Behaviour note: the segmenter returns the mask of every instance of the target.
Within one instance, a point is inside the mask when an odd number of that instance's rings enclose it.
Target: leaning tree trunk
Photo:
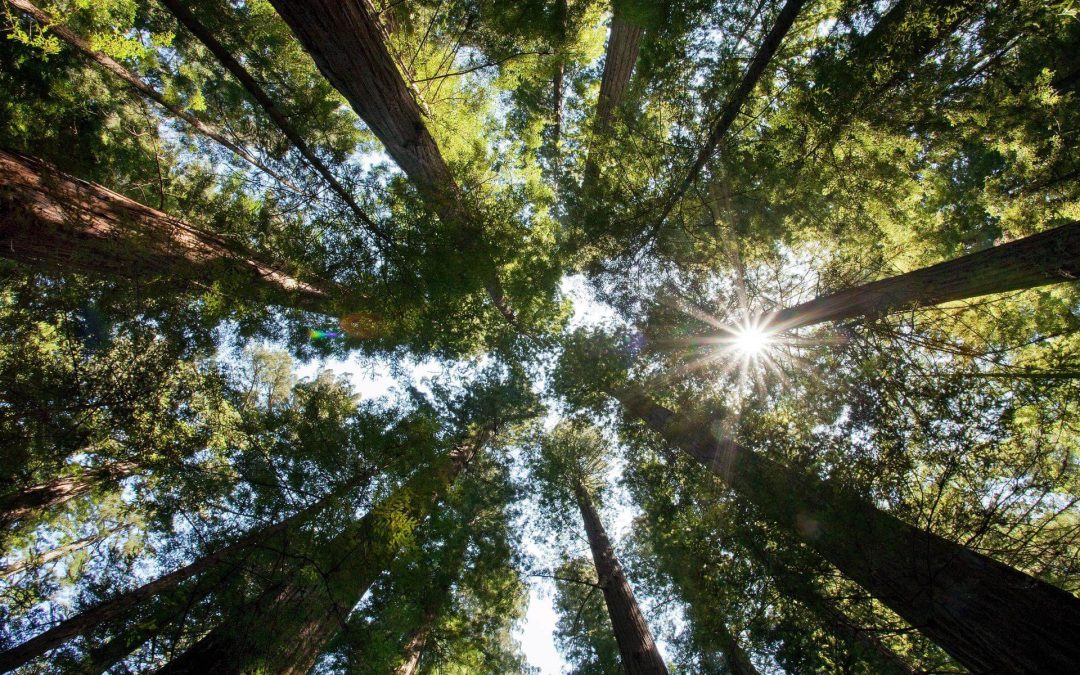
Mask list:
[[[658,405],[640,390],[627,387],[611,393],[631,412],[670,443],[695,458],[756,507],[763,516],[790,531],[965,666],[976,672],[1070,672],[1080,660],[1080,598],[956,543],[911,526],[881,510],[844,486],[790,469],[717,434],[709,419],[692,420]]]
[[[464,197],[424,120],[424,112],[412,87],[407,84],[384,40],[385,29],[368,0],[270,0],[272,4],[291,29],[327,80],[342,94],[418,190],[426,205],[445,223],[459,230],[454,253],[463,272],[479,260],[482,267],[491,269],[482,282],[495,307],[507,322],[520,330],[520,324],[504,293],[482,231],[464,201]]]
[[[242,247],[98,185],[66,175],[45,162],[15,152],[0,150],[0,255],[13,260],[51,269],[145,281],[166,278],[169,292],[175,292],[178,284],[197,289],[219,281],[230,294],[314,311],[334,314],[329,290],[299,280]]]
[[[132,474],[137,468],[136,464],[129,462],[116,462],[86,470],[77,475],[62,477],[0,497],[0,528],[11,528],[16,526],[27,518],[49,510],[89,492],[102,485],[115,482]]]
[[[576,500],[584,522],[584,526],[591,549],[599,583],[602,589],[625,671],[630,675],[667,674],[667,668],[655,644],[647,625],[586,488],[579,483],[574,489]]]
[[[21,560],[0,567],[0,580],[32,567],[38,567],[54,560],[62,558],[96,544],[116,533],[131,526],[123,526],[104,530],[89,536],[81,538],[38,554],[30,554]]]
[[[349,613],[398,553],[402,538],[416,529],[479,449],[492,435],[489,427],[458,446],[430,470],[418,471],[400,488],[371,510],[353,526],[308,556],[312,569],[305,580],[299,573],[292,579],[269,589],[212,630],[198,642],[159,671],[160,675],[208,673],[308,673],[325,646],[345,624]]]
[[[367,475],[360,475],[346,482],[311,506],[278,523],[255,531],[175,571],[90,607],[17,646],[0,653],[0,673],[14,669],[78,636],[110,622],[122,619],[137,606],[176,587],[183,582],[217,567],[230,566],[237,557],[274,537],[293,531],[319,513],[332,502],[368,479]]]
[[[78,50],[86,57],[125,82],[139,93],[152,100],[201,134],[215,141],[294,192],[302,194],[300,190],[288,180],[262,163],[249,152],[226,137],[221,132],[181,107],[169,102],[163,94],[132,73],[119,63],[104,53],[93,49],[88,42],[63,25],[54,21],[50,15],[26,0],[8,0],[10,4],[32,18],[51,34],[56,35]]]
[[[619,13],[615,12],[612,19],[605,57],[599,94],[595,112],[594,131],[598,134],[604,134],[609,130],[615,111],[621,103],[637,61],[644,29],[625,20]],[[587,194],[592,191],[600,173],[594,152],[590,151],[587,156],[583,176],[582,190]]]
[[[1063,226],[918,270],[851,288],[761,316],[761,323],[774,330],[785,330],[859,317],[875,317],[902,310],[929,306],[991,294],[1021,290],[1043,285],[1080,280],[1080,220]]]

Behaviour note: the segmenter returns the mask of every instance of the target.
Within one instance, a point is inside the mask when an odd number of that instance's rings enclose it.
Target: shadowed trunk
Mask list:
[[[940,304],[990,294],[1014,291],[1050,284],[1080,280],[1080,221],[915,271],[848,289],[789,308],[764,315],[761,321],[777,331],[860,317],[875,317],[897,311]]]
[[[743,447],[728,438],[718,438],[709,419],[689,419],[658,405],[637,389],[627,388],[611,393],[632,413],[665,439],[707,467],[769,519],[787,529],[965,666],[976,672],[1067,672],[1080,661],[1080,600],[1069,593],[955,543],[906,524],[838,484],[796,471]]]
[[[82,471],[79,475],[67,476],[34,486],[0,497],[0,528],[9,528],[14,527],[27,518],[36,514],[40,514],[87,493],[102,485],[115,482],[132,474],[137,468],[136,464],[129,462],[117,462]]]
[[[399,552],[402,539],[422,523],[470,460],[494,433],[489,427],[460,445],[430,469],[418,471],[403,485],[348,529],[308,557],[315,579],[296,577],[270,588],[161,669],[160,674],[244,673],[257,672],[300,674],[309,672],[326,645],[343,627],[351,610]],[[410,532],[400,532],[400,522],[409,522]]]
[[[424,120],[424,112],[413,89],[405,81],[384,40],[385,29],[367,0],[270,0],[330,84],[342,94],[418,190],[427,205],[445,223],[460,229],[454,252],[461,270],[476,266],[476,259],[493,271],[482,282],[495,307],[507,322],[520,330],[520,325],[495,273],[492,255],[485,245],[483,234],[464,203],[462,194]]]
[[[316,170],[350,209],[361,223],[381,240],[383,244],[390,245],[389,237],[361,208],[352,195],[337,179],[323,161],[319,158],[282,111],[241,63],[213,35],[188,8],[183,0],[159,0],[176,18],[186,28],[207,48],[260,106],[283,134],[312,167]]]
[[[169,282],[167,292],[175,292],[178,284],[191,288],[205,288],[217,281],[225,284],[229,293],[317,312],[334,313],[328,291],[296,279],[242,247],[98,185],[63,174],[44,161],[0,149],[0,255],[19,262],[57,270],[146,281],[166,277]]]
[[[403,661],[394,671],[395,675],[415,675],[419,669],[419,665],[435,622],[438,617],[437,611],[429,608],[422,617],[421,624],[410,633],[403,650]]]
[[[609,37],[605,54],[604,66],[595,114],[594,131],[598,134],[604,134],[609,130],[614,112],[621,103],[636,64],[644,29],[625,21],[617,13],[612,17]],[[599,170],[594,153],[590,151],[587,156],[583,174],[582,190],[587,194],[592,190],[599,175]]]
[[[74,47],[85,56],[124,81],[139,93],[149,98],[200,133],[218,143],[291,190],[299,194],[304,194],[295,185],[259,161],[246,150],[227,138],[223,134],[184,109],[167,101],[164,95],[136,76],[119,63],[104,53],[92,49],[89,43],[62,24],[55,22],[50,15],[26,0],[8,0],[11,5],[28,15],[43,27],[47,27],[49,34],[56,35]]]
[[[576,500],[583,519],[599,583],[602,588],[624,669],[628,675],[640,675],[667,674],[667,668],[656,646],[643,616],[586,488],[579,483],[574,490]]]
[[[175,588],[184,581],[214,568],[232,565],[237,555],[244,553],[276,536],[293,531],[319,513],[334,500],[342,496],[368,479],[367,475],[360,475],[336,488],[313,505],[278,523],[249,533],[238,540],[179,569],[136,588],[94,605],[63,621],[44,632],[0,654],[0,673],[14,669],[78,636],[109,622],[123,618],[138,605]],[[140,641],[128,636],[131,643],[120,659],[151,636],[148,631]]]

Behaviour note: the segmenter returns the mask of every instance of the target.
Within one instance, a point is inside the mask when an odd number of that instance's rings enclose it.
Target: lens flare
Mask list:
[[[751,358],[760,355],[768,349],[771,343],[771,335],[756,324],[746,324],[736,331],[732,343],[733,348],[744,356]]]
[[[322,331],[313,329],[309,329],[309,336],[311,340],[328,339],[337,338],[340,334],[333,331]]]

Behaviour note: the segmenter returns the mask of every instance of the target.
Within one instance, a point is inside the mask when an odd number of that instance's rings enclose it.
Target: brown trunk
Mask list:
[[[327,291],[296,279],[248,251],[216,235],[199,230],[175,218],[98,185],[63,174],[45,162],[16,153],[0,149],[0,255],[16,261],[61,270],[147,281],[164,276],[170,281],[169,292],[175,292],[178,280],[191,288],[205,287],[216,281],[224,281],[230,293],[332,314],[332,306]]]
[[[599,582],[602,589],[625,671],[630,675],[667,674],[667,668],[656,646],[620,564],[615,554],[588,492],[583,485],[575,485],[575,497],[582,516]]]
[[[440,215],[458,201],[457,186],[433,138],[427,130],[422,110],[384,43],[380,22],[368,2],[361,0],[271,0],[273,5],[312,57],[322,73],[345,98],[385,147],[388,153],[427,199],[432,201]]]
[[[134,589],[94,605],[63,621],[41,634],[0,654],[0,672],[6,672],[20,666],[75,637],[103,624],[123,617],[139,604],[176,587],[180,583],[221,564],[228,565],[235,557],[274,536],[302,525],[333,501],[366,480],[368,476],[359,476],[343,484],[308,508],[278,523],[247,534],[238,540],[179,569]]]
[[[461,229],[457,242],[458,264],[464,269],[480,259],[485,267],[494,267],[492,255],[485,247],[482,233],[463,201],[463,196],[424,121],[424,113],[413,90],[405,81],[385,42],[385,30],[370,3],[365,0],[270,0],[272,4],[291,29],[326,78],[349,102],[353,109],[382,143],[389,154],[419,191],[427,206],[445,223]],[[494,272],[483,284],[499,313],[515,328],[521,328]]]
[[[725,101],[719,118],[704,145],[683,180],[676,188],[663,207],[662,212],[653,229],[653,235],[660,228],[677,203],[696,180],[700,173],[715,151],[737,117],[745,102],[749,97],[783,39],[793,24],[806,0],[787,0],[771,29],[758,49],[738,85],[729,95]]]
[[[427,644],[428,639],[438,615],[434,609],[429,609],[422,617],[421,625],[412,631],[404,647],[404,657],[402,663],[394,671],[395,675],[415,675],[419,669],[419,665]]]
[[[132,462],[116,462],[87,470],[77,475],[58,478],[47,483],[38,484],[0,498],[0,528],[10,528],[16,526],[27,517],[47,511],[91,491],[95,488],[104,484],[117,481],[132,474],[138,467]]]
[[[308,145],[285,115],[242,64],[225,48],[188,8],[183,0],[159,0],[163,5],[207,48],[260,106],[284,135],[305,159],[323,178],[366,228],[378,237],[383,244],[390,245],[389,237],[361,208],[352,195],[337,179],[326,165]]]
[[[268,591],[211,631],[197,643],[162,668],[159,674],[234,673],[264,672],[301,675],[309,671],[326,645],[343,626],[349,613],[371,585],[393,560],[400,547],[391,538],[396,534],[384,519],[389,512],[400,513],[415,526],[421,523],[471,459],[493,433],[489,427],[460,445],[431,471],[418,471],[398,490],[323,548],[309,555],[318,572],[314,583],[296,578]]]
[[[1080,661],[1080,600],[1071,594],[929,532],[909,526],[841,485],[790,469],[713,432],[710,419],[695,420],[680,416],[648,399],[641,391],[627,388],[613,393],[629,412],[643,420],[670,443],[698,460],[757,508],[762,515],[790,531],[965,666],[976,672],[1068,672]]]
[[[765,315],[761,320],[778,331],[858,317],[874,317],[897,311],[940,304],[995,293],[1001,293],[1080,279],[1080,220],[1057,228],[922,269],[859,286]]]
[[[10,4],[31,17],[50,33],[59,37],[77,49],[85,56],[121,79],[141,94],[154,101],[175,116],[183,120],[195,130],[220,144],[293,191],[302,194],[300,190],[289,181],[260,162],[247,151],[227,138],[220,132],[182,108],[168,102],[162,94],[139,78],[103,52],[93,50],[88,42],[63,25],[55,22],[50,15],[37,7],[27,0],[9,0]]]
[[[620,104],[628,85],[637,61],[641,40],[644,30],[623,20],[617,14],[612,18],[610,33],[605,55],[604,67],[595,115],[595,133],[604,134],[610,127],[614,112]],[[583,191],[589,194],[599,176],[599,170],[594,153],[590,151],[586,158],[583,179]]]
[[[637,61],[644,29],[625,21],[617,13],[612,19],[596,110],[596,127],[598,131],[606,130],[610,125],[613,114],[622,101]]]

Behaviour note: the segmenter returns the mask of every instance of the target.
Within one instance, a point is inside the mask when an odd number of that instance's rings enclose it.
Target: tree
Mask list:
[[[1047,639],[1059,628],[1080,621],[1080,602],[1071,594],[929,532],[912,527],[841,486],[814,476],[807,476],[749,450],[715,427],[713,419],[680,415],[652,401],[639,385],[612,383],[610,367],[594,361],[585,367],[600,373],[598,383],[623,405],[627,413],[645,422],[649,428],[705,466],[756,507],[765,518],[789,530],[966,666],[978,669],[1001,663],[1017,670],[1059,667],[1074,659],[1068,639]],[[1001,632],[1001,639],[991,645],[985,643],[985,636]],[[963,597],[963,611],[948,599]],[[1050,625],[1044,619],[1051,614],[1056,618]]]
[[[598,484],[603,466],[604,443],[595,430],[584,427],[565,426],[554,431],[541,443],[535,463],[536,471],[549,490],[560,490],[570,493],[580,513],[591,551],[598,584],[603,594],[624,670],[629,673],[667,673],[666,665],[658,650],[598,514],[589,486]],[[556,504],[566,498],[552,495],[547,499]]]

